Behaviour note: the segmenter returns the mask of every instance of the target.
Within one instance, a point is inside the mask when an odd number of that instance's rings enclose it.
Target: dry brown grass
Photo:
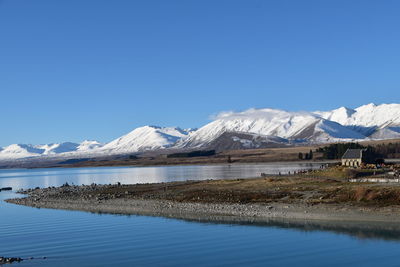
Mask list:
[[[289,203],[300,203],[313,205],[323,203],[341,204],[343,203],[361,206],[365,205],[379,206],[396,205],[400,204],[400,187],[396,186],[391,187],[373,184],[367,184],[349,183],[344,181],[331,179],[299,176],[292,176],[290,177],[274,177],[247,179],[195,181],[151,184],[126,185],[116,186],[100,187],[92,192],[91,194],[102,199],[109,198],[159,199],[187,202],[220,203],[268,203],[272,202]]]
[[[397,186],[388,187],[386,186],[364,185],[356,185],[340,192],[337,196],[338,201],[343,202],[356,202],[360,204],[367,205],[376,205],[380,206],[395,205],[400,205],[400,188]]]

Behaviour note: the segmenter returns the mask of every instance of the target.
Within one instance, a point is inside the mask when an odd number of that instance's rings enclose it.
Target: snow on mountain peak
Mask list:
[[[216,116],[216,120],[206,125],[179,142],[178,147],[200,147],[210,143],[216,138],[226,132],[236,132],[257,134],[267,136],[275,136],[287,139],[305,139],[311,141],[332,141],[340,138],[347,139],[361,139],[366,137],[350,130],[337,123],[328,121],[313,113],[305,112],[291,112],[273,109],[250,109],[245,111],[236,113],[232,112],[226,112]]]
[[[358,110],[363,110],[368,109],[368,110],[376,108],[378,106],[374,103],[368,103],[370,104],[366,104],[361,106],[355,109]],[[381,104],[384,105],[386,104]]]
[[[39,145],[34,147],[36,147],[44,150],[44,152],[42,154],[46,155],[51,154],[56,154],[70,152],[76,151],[79,145],[80,144],[69,142],[63,142],[65,143],[59,143],[53,144]]]
[[[389,126],[400,126],[400,104],[386,104],[376,105],[372,103],[365,105],[361,106],[353,110],[345,108],[336,109],[331,111],[323,112],[314,112],[323,118],[329,120],[337,122],[345,126],[351,126],[374,127],[381,128]]]
[[[342,124],[348,120],[348,118],[352,116],[356,111],[352,109],[345,107],[340,107],[340,108],[332,110],[333,111],[317,111],[313,113],[327,120],[330,120]]]
[[[95,149],[99,148],[103,146],[103,144],[97,141],[91,140],[83,140],[85,141],[81,142],[77,148],[77,151],[86,151]]]
[[[102,145],[96,141],[85,141],[80,144],[69,142],[38,145],[24,144],[13,144],[6,147],[0,149],[0,159],[11,159],[31,157],[58,155],[69,153],[78,152],[89,152],[95,148],[99,147]]]
[[[182,138],[187,137],[189,133],[195,131],[192,129],[182,129],[178,127],[169,127],[145,126],[136,129],[125,135],[104,145],[96,141],[85,140],[79,144],[68,142],[57,144],[32,145],[16,144],[11,145],[4,148],[0,148],[0,159],[8,159],[32,157],[43,156],[55,156],[59,155],[72,156],[77,156],[85,154],[100,154],[108,153],[112,154],[127,153],[166,148],[171,146]]]
[[[348,128],[336,122],[328,120],[321,120],[317,125],[315,133],[320,133],[318,137],[318,134],[313,137],[316,141],[321,142],[327,142],[345,140],[356,140],[365,139],[365,136],[363,134]]]
[[[108,143],[101,148],[102,151],[106,151],[109,153],[126,153],[135,152],[158,149],[169,147],[176,143],[180,139],[185,137],[190,133],[177,127],[168,127],[148,126],[144,126],[135,129],[127,134]]]
[[[13,144],[8,146],[1,149],[0,152],[0,159],[9,158],[13,159],[16,158],[30,157],[40,155],[46,150],[39,148],[38,148],[32,145],[22,144]]]
[[[137,128],[127,134],[104,145],[96,141],[90,141],[86,140],[79,144],[67,142],[58,144],[35,145],[15,144],[0,149],[0,159],[8,158],[9,159],[42,156],[56,156],[60,155],[69,156],[116,154],[131,153],[168,148],[202,148],[208,145],[217,144],[221,147],[238,147],[238,144],[228,144],[228,140],[238,140],[249,147],[269,146],[272,140],[282,140],[286,144],[293,142],[303,142],[316,143],[371,139],[381,139],[400,138],[400,104],[386,104],[376,105],[372,103],[353,109],[342,107],[329,111],[303,112],[292,112],[276,109],[267,108],[263,109],[250,109],[239,112],[222,112],[216,115],[212,121],[199,129],[183,129],[176,127],[145,126]]]

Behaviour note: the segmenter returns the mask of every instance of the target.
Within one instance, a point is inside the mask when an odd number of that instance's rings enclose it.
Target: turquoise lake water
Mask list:
[[[48,258],[26,261],[11,266],[290,266],[399,266],[400,232],[371,227],[366,230],[357,228],[357,223],[349,227],[303,222],[298,223],[274,222],[263,224],[246,224],[198,222],[155,217],[96,214],[74,211],[39,209],[8,204],[1,200],[17,196],[14,192],[4,191],[0,193],[0,256],[31,257],[44,257]],[[244,178],[259,176],[261,172],[272,173],[288,170],[319,168],[319,165],[300,165],[292,163],[269,164],[155,167],[141,168],[100,168],[66,169],[0,170],[0,187],[11,186],[15,189],[22,188],[56,186],[67,182],[71,184],[110,183],[141,183],[193,179]]]

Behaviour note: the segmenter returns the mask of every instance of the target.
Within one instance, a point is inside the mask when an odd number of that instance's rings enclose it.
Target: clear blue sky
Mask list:
[[[334,0],[321,1],[249,0],[184,0],[180,1],[126,0],[0,0],[0,146],[16,143],[41,143],[95,139],[106,142],[142,125],[198,127],[208,122],[211,115],[221,111],[268,107],[290,110],[325,110],[343,106],[354,107],[372,102],[379,103],[400,102],[400,1]]]

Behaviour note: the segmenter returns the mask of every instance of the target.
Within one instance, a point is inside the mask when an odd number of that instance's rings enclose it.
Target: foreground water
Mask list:
[[[319,227],[318,224],[274,222],[262,225],[246,224],[221,224],[202,222],[192,222],[155,217],[103,215],[72,211],[38,209],[8,204],[1,200],[8,198],[15,197],[15,193],[2,191],[0,195],[0,256],[37,257],[47,256],[46,260],[35,260],[22,262],[16,266],[165,266],[222,266],[226,265],[283,266],[287,265],[300,266],[333,266],[346,265],[369,266],[399,266],[398,256],[400,236],[399,232],[383,231],[379,229],[359,230],[348,229],[334,225]],[[96,168],[72,169],[0,170],[0,187],[9,186],[16,188],[43,187],[60,185],[66,182],[77,184],[104,183],[136,183],[194,179],[229,178],[244,178],[257,176],[262,172],[273,173],[304,168],[318,168],[318,165],[312,165],[280,164],[189,166],[138,168]]]

